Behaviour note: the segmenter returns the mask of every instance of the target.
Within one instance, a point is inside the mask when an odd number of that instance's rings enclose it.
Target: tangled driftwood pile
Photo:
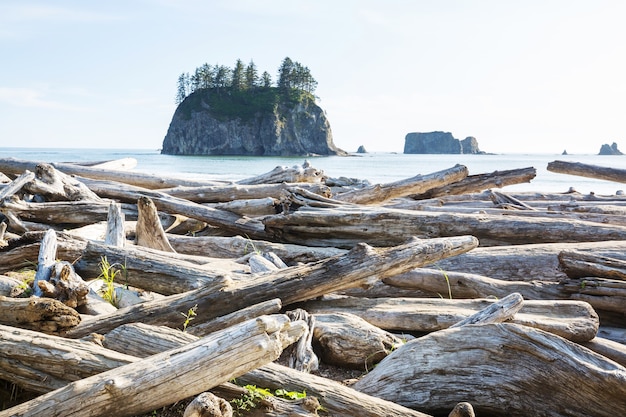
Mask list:
[[[532,180],[536,170],[529,168],[470,176],[463,166],[378,186],[344,178],[329,178],[309,165],[280,169],[236,183],[186,181],[92,166],[39,163],[0,159],[0,213],[0,380],[39,396],[0,412],[0,416],[57,416],[138,415],[196,395],[185,416],[225,416],[234,413],[228,400],[251,392],[229,382],[307,393],[306,398],[292,400],[276,397],[257,398],[255,410],[234,409],[235,415],[296,416],[424,416],[428,415],[479,416],[613,416],[626,414],[626,196],[584,196],[577,193],[508,195],[491,189]],[[554,161],[548,169],[624,182],[623,172]],[[319,375],[320,365],[363,370],[359,378],[341,383]]]

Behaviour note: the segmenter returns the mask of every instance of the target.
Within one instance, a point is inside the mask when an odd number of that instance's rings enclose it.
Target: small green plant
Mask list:
[[[246,235],[247,240],[246,244],[244,248],[244,253],[253,253],[260,255],[262,254],[262,252],[256,248],[253,241],[247,236]],[[249,252],[248,251],[248,250],[249,246],[252,250]]]
[[[439,268],[443,275],[445,279],[447,285],[448,293],[448,298],[450,299],[454,298],[452,296],[450,281],[448,276],[446,272],[440,268]],[[439,297],[443,299],[444,298],[441,294],[437,293],[439,296]]]
[[[116,295],[114,282],[118,273],[122,272],[126,281],[128,277],[128,273],[126,265],[117,264],[110,264],[106,256],[102,256],[99,266],[101,272],[98,278],[102,279],[104,283],[104,288],[102,291],[102,296],[106,301],[115,306],[117,306],[118,302]]]
[[[196,303],[194,306],[187,311],[187,313],[179,313],[185,317],[185,321],[183,323],[183,332],[186,332],[187,328],[192,320],[194,319],[197,314],[197,310],[198,306]]]
[[[234,416],[240,417],[246,414],[245,413],[257,408],[261,401],[269,397],[273,397],[273,396],[290,400],[297,400],[306,398],[306,392],[288,391],[284,389],[278,389],[273,392],[270,390],[265,388],[261,388],[254,385],[245,385],[246,393],[243,394],[238,398],[231,400],[231,404],[233,407]]]

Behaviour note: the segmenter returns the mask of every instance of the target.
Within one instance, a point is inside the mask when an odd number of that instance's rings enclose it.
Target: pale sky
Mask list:
[[[308,67],[319,84],[316,94],[330,121],[336,146],[353,153],[362,144],[369,151],[403,152],[405,135],[410,132],[449,131],[457,138],[476,137],[482,150],[497,153],[597,153],[603,143],[617,142],[623,152],[626,148],[626,3],[622,0],[429,0],[194,0],[52,1],[0,0],[0,147],[68,147],[160,149],[174,111],[177,77],[205,63],[233,66],[237,60],[254,61],[260,72],[268,71],[276,81],[279,64],[286,56]]]

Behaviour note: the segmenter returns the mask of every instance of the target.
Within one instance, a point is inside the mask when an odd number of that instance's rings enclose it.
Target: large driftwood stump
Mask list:
[[[539,415],[553,417],[590,415],[612,417],[626,409],[626,368],[583,347],[547,332],[512,324],[467,325],[441,331],[410,341],[387,357],[372,371],[355,384],[355,389],[410,407],[434,413],[448,412],[458,401],[469,401],[479,415],[483,413],[495,416],[520,416]]]
[[[41,195],[48,201],[77,201],[81,200],[92,201],[101,201],[99,197],[91,191],[82,183],[66,174],[55,169],[52,165],[45,163],[40,163],[35,170],[35,179],[24,185],[24,189],[34,194]]]
[[[167,252],[175,252],[168,240],[161,224],[156,207],[150,198],[144,196],[139,198],[137,202],[138,212],[138,219],[136,229],[136,244],[140,246],[151,248]]]

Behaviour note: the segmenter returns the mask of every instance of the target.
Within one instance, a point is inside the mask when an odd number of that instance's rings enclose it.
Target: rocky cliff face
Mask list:
[[[434,131],[436,132],[414,132],[406,135],[405,139],[404,154],[476,154],[483,153],[479,149],[477,140],[473,137],[468,137],[463,140],[455,139],[450,132]]]
[[[195,92],[178,106],[163,142],[162,153],[181,155],[232,155],[277,156],[334,155],[346,153],[334,145],[330,125],[323,110],[311,101],[307,100],[295,105],[278,104],[272,112],[259,112],[250,117],[217,117],[213,115],[207,102],[200,96],[194,96],[203,92]],[[187,100],[195,104],[190,106]]]

